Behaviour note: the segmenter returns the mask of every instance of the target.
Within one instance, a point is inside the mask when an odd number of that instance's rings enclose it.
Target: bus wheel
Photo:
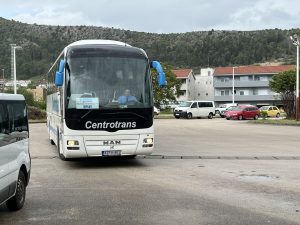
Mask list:
[[[22,208],[25,202],[26,192],[26,179],[24,173],[20,170],[17,182],[17,184],[15,196],[10,199],[6,202],[6,205],[9,210],[14,211],[18,210]]]

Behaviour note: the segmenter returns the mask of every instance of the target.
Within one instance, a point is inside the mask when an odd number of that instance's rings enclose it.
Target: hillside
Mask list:
[[[300,30],[282,30],[278,29],[257,31],[206,31],[172,34],[159,34],[139,32],[110,28],[87,26],[52,26],[29,24],[7,20],[0,17],[0,68],[5,68],[6,78],[10,73],[10,49],[9,44],[14,43],[24,48],[17,53],[18,73],[18,78],[27,78],[43,74],[48,70],[50,65],[65,46],[70,43],[82,39],[110,39],[122,41],[141,48],[145,49],[150,58],[159,60],[167,63],[175,67],[188,67],[197,68],[209,65],[213,67],[219,66],[236,65],[245,65],[279,60],[288,63],[294,62],[295,47],[291,43],[289,39],[289,34],[300,33]]]

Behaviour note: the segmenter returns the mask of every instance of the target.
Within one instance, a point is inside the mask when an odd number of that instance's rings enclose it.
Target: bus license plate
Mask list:
[[[102,151],[102,156],[121,156],[121,150],[111,150],[109,151]]]

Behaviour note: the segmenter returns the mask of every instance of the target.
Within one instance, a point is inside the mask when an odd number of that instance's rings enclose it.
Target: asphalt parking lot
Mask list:
[[[31,134],[32,176],[27,191],[27,199],[24,208],[18,212],[9,212],[4,206],[0,206],[0,224],[37,224],[147,224],[252,224],[300,224],[300,127],[255,125],[242,121],[227,121],[223,119],[195,119],[191,120],[157,119],[155,123],[156,139],[156,150],[151,157],[132,159],[89,159],[64,162],[57,158],[56,148],[49,143],[45,124],[30,124]]]

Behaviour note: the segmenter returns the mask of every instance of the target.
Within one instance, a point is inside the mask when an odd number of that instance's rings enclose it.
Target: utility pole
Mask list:
[[[2,68],[2,83],[3,81],[2,86],[2,90],[4,93],[4,84],[5,86],[4,77],[4,70],[6,69]]]
[[[299,121],[300,117],[299,112],[300,108],[299,93],[299,49],[300,43],[298,35],[294,34],[296,35],[290,36],[290,38],[295,46],[296,46],[297,50],[297,56],[296,61],[297,59],[296,68],[296,96],[295,100],[296,112],[296,121]]]
[[[235,102],[235,68],[237,67],[232,67],[232,104],[236,103]]]
[[[16,44],[10,44],[12,53],[11,55],[12,57],[11,64],[12,62],[12,79],[14,82],[14,94],[17,94],[17,90],[16,83],[17,82],[16,75],[16,57],[15,50],[17,49],[21,49],[21,47],[20,46],[16,46]]]

